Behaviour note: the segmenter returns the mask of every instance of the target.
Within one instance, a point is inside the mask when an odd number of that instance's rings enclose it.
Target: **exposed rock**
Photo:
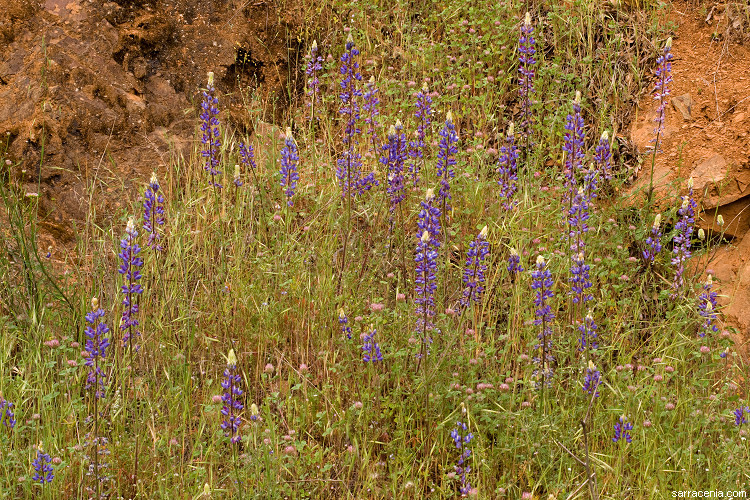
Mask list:
[[[685,121],[691,121],[693,118],[692,114],[692,110],[694,102],[690,94],[684,94],[674,98],[672,98],[671,102],[674,108],[681,113],[682,116]]]

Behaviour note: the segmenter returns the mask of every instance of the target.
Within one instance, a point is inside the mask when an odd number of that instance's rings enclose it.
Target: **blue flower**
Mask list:
[[[162,251],[164,247],[160,244],[161,236],[156,226],[161,226],[165,224],[164,213],[164,206],[165,200],[160,191],[160,187],[155,172],[153,172],[149,184],[146,188],[144,195],[144,219],[143,226],[145,231],[149,234],[147,246],[157,251]]]
[[[675,226],[675,235],[673,239],[673,253],[675,254],[671,261],[675,269],[675,274],[673,282],[674,296],[680,293],[684,285],[684,264],[691,255],[691,241],[695,216],[696,203],[693,199],[693,181],[691,177],[688,181],[688,195],[681,197],[682,203],[678,211],[679,220]]]
[[[509,272],[511,277],[511,281],[514,282],[517,274],[524,271],[524,269],[520,262],[520,256],[515,248],[510,248],[509,252],[507,269]]]
[[[405,187],[403,171],[406,158],[406,137],[401,122],[397,120],[396,124],[389,129],[388,138],[388,144],[381,147],[385,153],[379,161],[387,167],[387,192],[390,202],[389,209],[391,216],[401,202],[405,197]]]
[[[658,152],[660,137],[665,125],[665,116],[667,103],[670,92],[668,85],[672,82],[671,69],[671,61],[674,57],[671,53],[672,39],[671,37],[666,41],[662,53],[657,59],[656,80],[654,94],[654,99],[660,102],[657,111],[657,116],[655,120],[656,123],[654,145],[654,152]]]
[[[425,81],[421,90],[415,94],[416,99],[415,106],[417,108],[414,115],[418,120],[416,140],[409,142],[409,156],[415,160],[410,165],[410,170],[412,178],[413,186],[416,187],[419,180],[419,160],[423,161],[427,146],[425,139],[431,123],[431,117],[433,112],[431,108],[432,103],[432,99],[429,93],[429,89]]]
[[[236,414],[244,408],[239,399],[244,393],[240,388],[241,382],[241,376],[235,373],[237,366],[237,360],[233,349],[231,349],[228,355],[228,362],[223,374],[224,378],[221,385],[224,390],[222,397],[223,406],[220,413],[226,417],[222,423],[221,428],[224,432],[225,437],[229,437],[232,444],[238,443],[241,438],[239,434],[239,430],[241,423],[241,418]]]
[[[716,334],[719,330],[715,321],[717,317],[717,292],[712,291],[712,285],[713,283],[712,276],[709,274],[703,286],[703,290],[699,297],[699,303],[698,307],[700,316],[704,318],[699,334],[700,337],[705,337],[706,333],[710,331]]]
[[[307,81],[308,91],[307,89],[306,95],[311,99],[307,102],[307,106],[311,108],[311,112],[309,118],[311,121],[315,119],[315,106],[318,101],[320,92],[318,72],[323,70],[323,58],[318,53],[318,48],[317,41],[313,41],[306,68],[306,75],[309,77]]]
[[[45,453],[39,448],[36,459],[31,462],[35,470],[35,473],[32,478],[33,481],[38,481],[43,487],[45,483],[51,483],[54,478],[53,469],[52,464],[51,466],[52,459],[49,454]]]
[[[537,378],[548,385],[552,384],[553,370],[551,364],[555,361],[551,352],[552,344],[550,337],[552,332],[551,323],[555,316],[548,302],[554,295],[551,289],[553,282],[550,271],[546,266],[546,262],[543,256],[539,255],[536,264],[536,268],[532,273],[532,290],[536,290],[534,303],[536,307],[534,324],[541,327],[540,332],[537,336],[539,343],[533,348],[541,353],[533,359],[540,366],[534,373]]]
[[[376,329],[372,328],[372,332],[369,334],[365,334],[363,338],[363,362],[370,362],[383,361],[383,357],[378,343],[374,341],[375,334],[378,333]]]
[[[101,319],[105,316],[105,311],[98,307],[98,298],[92,298],[92,311],[86,314],[85,318],[88,324],[85,329],[86,340],[85,345],[88,356],[83,363],[91,369],[87,376],[86,390],[94,386],[94,394],[96,398],[103,398],[106,385],[106,375],[103,370],[100,363],[106,358],[106,350],[110,345],[110,340],[104,336],[110,331],[107,325]]]
[[[662,248],[661,239],[662,235],[660,226],[661,220],[661,214],[657,214],[654,220],[650,234],[645,241],[646,247],[643,251],[642,254],[644,261],[647,265],[653,264],[657,255],[661,252]]]
[[[371,139],[371,144],[370,151],[378,151],[378,140],[377,129],[379,125],[377,118],[379,114],[378,105],[380,101],[376,94],[377,94],[379,90],[375,84],[375,79],[373,75],[366,84],[366,90],[363,96],[364,101],[363,108],[367,115],[364,121],[368,126],[367,132]]]
[[[457,463],[454,467],[455,471],[461,482],[460,493],[464,496],[468,495],[471,489],[471,485],[467,478],[467,474],[472,470],[467,463],[471,455],[471,450],[467,447],[473,438],[473,433],[468,432],[468,425],[459,421],[451,432],[451,437],[454,441],[454,445],[459,452],[459,457]]]
[[[297,146],[292,136],[291,129],[287,128],[285,139],[285,145],[281,152],[281,167],[280,171],[281,177],[281,186],[285,188],[285,193],[288,199],[288,206],[293,206],[292,197],[294,194],[299,176],[297,172],[297,163],[299,160]]]
[[[623,436],[627,443],[631,443],[632,439],[631,435],[629,431],[633,430],[633,425],[627,421],[627,418],[623,414],[619,419],[614,425],[614,437],[612,438],[613,442],[617,443]]]
[[[597,166],[597,171],[599,176],[607,180],[611,180],[611,156],[609,136],[608,132],[604,131],[601,136],[598,144],[595,150],[594,156],[593,158]]]
[[[455,174],[453,168],[456,164],[455,156],[458,151],[456,144],[458,140],[458,136],[455,130],[452,113],[449,111],[447,114],[445,124],[440,133],[441,138],[439,148],[437,166],[437,174],[440,179],[440,187],[438,196],[442,203],[444,213],[447,213],[451,208],[447,201],[451,199],[450,188],[450,179],[454,178]]]
[[[486,257],[489,253],[489,243],[486,238],[488,230],[486,225],[471,243],[470,243],[462,279],[465,287],[463,295],[460,302],[464,310],[472,301],[478,304],[481,303],[484,290],[485,274],[487,267],[484,263]]]
[[[341,330],[343,334],[345,334],[348,339],[352,339],[352,331],[351,326],[348,325],[348,319],[343,309],[340,309],[339,314],[339,323],[341,326]]]
[[[500,199],[505,209],[510,210],[518,203],[513,201],[513,198],[518,189],[517,162],[519,151],[515,144],[514,127],[513,122],[509,126],[506,140],[506,144],[501,147],[498,159],[498,166],[499,178],[498,183],[500,187]]]
[[[594,397],[594,398],[599,397],[599,393],[598,388],[601,383],[601,374],[592,361],[590,361],[586,371],[586,375],[584,380],[583,391]]]
[[[521,136],[526,138],[526,146],[530,145],[531,128],[533,119],[532,114],[532,96],[534,92],[533,82],[535,74],[534,65],[536,61],[534,57],[536,52],[535,47],[535,40],[533,36],[534,27],[531,24],[531,14],[527,12],[520,29],[519,50],[519,91],[521,111],[521,120],[519,130]]]
[[[735,425],[738,426],[742,425],[744,423],[748,423],[748,421],[744,415],[744,413],[750,414],[750,407],[739,407],[734,411],[735,421]]]
[[[15,415],[12,409],[14,405],[10,402],[0,397],[0,424],[4,424],[8,428],[13,429],[16,423]]]
[[[564,171],[567,181],[568,196],[567,201],[570,201],[574,197],[576,189],[576,175],[582,170],[583,162],[585,155],[585,140],[584,123],[581,113],[581,95],[578,90],[572,104],[573,108],[573,113],[567,115],[565,129],[563,150],[566,154],[565,156]]]
[[[202,156],[205,160],[204,168],[211,176],[210,184],[220,190],[223,186],[216,181],[216,176],[222,173],[218,169],[220,162],[220,151],[221,147],[218,114],[218,98],[214,96],[214,73],[209,71],[207,87],[203,94],[203,100],[201,106],[202,111],[200,115],[202,136]]]
[[[142,294],[143,288],[137,282],[142,278],[139,269],[143,264],[143,260],[137,255],[142,251],[136,241],[138,235],[131,217],[126,225],[126,235],[121,241],[121,251],[119,256],[122,261],[118,272],[125,277],[125,284],[120,288],[124,296],[122,301],[123,309],[120,327],[122,331],[126,332],[123,336],[123,345],[128,345],[134,336],[141,336],[138,330],[139,322],[136,316],[139,310],[138,302],[136,303],[134,295]]]

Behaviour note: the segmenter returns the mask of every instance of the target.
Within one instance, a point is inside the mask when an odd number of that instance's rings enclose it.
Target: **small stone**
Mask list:
[[[671,101],[672,104],[675,109],[680,112],[684,120],[689,121],[693,119],[692,114],[692,109],[694,102],[690,94],[684,94],[677,97],[672,98]]]

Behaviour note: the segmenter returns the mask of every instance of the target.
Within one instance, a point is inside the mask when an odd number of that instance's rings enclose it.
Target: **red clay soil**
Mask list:
[[[299,32],[302,15],[288,6],[284,12],[277,11],[274,2],[223,0],[1,0],[0,23],[0,148],[7,149],[7,157],[12,163],[11,179],[27,193],[38,196],[44,236],[39,248],[71,242],[73,222],[86,220],[90,207],[96,207],[98,218],[122,215],[125,199],[135,199],[135,192],[145,186],[153,170],[163,179],[174,155],[189,155],[195,138],[198,107],[208,71],[215,72],[223,119],[241,132],[249,132],[250,119],[242,98],[257,90],[257,101],[270,105],[264,120],[271,121],[270,106],[277,113],[289,105],[287,88],[300,86],[294,79],[300,59],[301,39],[289,35]]]
[[[747,351],[750,334],[750,199],[750,7],[733,4],[709,4],[702,6],[677,1],[668,19],[677,25],[674,37],[671,94],[667,109],[666,126],[654,167],[655,197],[658,209],[663,211],[679,202],[678,196],[686,193],[688,177],[693,177],[696,197],[703,210],[697,224],[715,236],[723,231],[730,244],[722,245],[708,263],[704,259],[699,265],[702,278],[710,271],[719,285],[722,310],[726,322],[740,330],[740,351]],[[654,120],[657,105],[652,96],[647,94],[641,102],[631,129],[631,140],[640,153],[648,152],[654,135]],[[643,155],[643,162],[630,192],[635,200],[642,200],[648,190],[652,155]],[[715,217],[721,213],[725,222],[723,229],[717,226]]]

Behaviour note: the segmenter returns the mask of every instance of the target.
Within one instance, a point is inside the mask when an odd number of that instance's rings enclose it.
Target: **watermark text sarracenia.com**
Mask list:
[[[748,498],[748,492],[746,491],[700,490],[686,490],[682,491],[672,491],[672,497],[677,498]]]

